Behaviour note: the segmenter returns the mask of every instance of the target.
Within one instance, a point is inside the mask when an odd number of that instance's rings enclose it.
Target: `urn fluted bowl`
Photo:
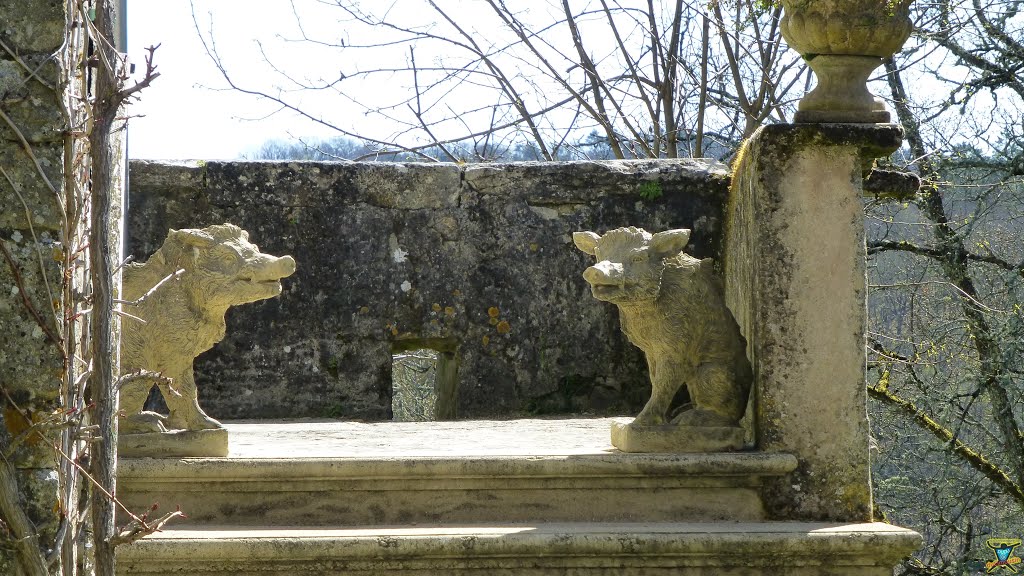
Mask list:
[[[890,116],[883,101],[870,93],[866,85],[871,72],[902,47],[912,30],[908,7],[912,0],[782,0],[784,15],[781,22],[781,32],[787,43],[804,57],[818,79],[815,89],[803,97],[794,116],[794,122],[842,122],[869,123],[890,122]]]
[[[866,56],[885,58],[890,56],[900,49],[912,31],[912,25],[909,15],[910,0],[893,1],[889,0],[782,0],[784,15],[781,22],[781,31],[787,43],[805,57],[824,54]]]

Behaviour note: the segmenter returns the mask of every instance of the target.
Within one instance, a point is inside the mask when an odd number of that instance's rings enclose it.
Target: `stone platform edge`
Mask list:
[[[125,483],[174,482],[193,484],[203,490],[201,482],[218,482],[250,480],[299,479],[485,477],[496,475],[502,478],[522,476],[575,477],[638,477],[691,475],[695,477],[776,476],[792,472],[797,466],[797,459],[790,454],[776,453],[667,454],[631,454],[610,452],[605,454],[525,456],[423,456],[372,458],[349,458],[337,457],[278,459],[243,458],[183,458],[177,459],[121,458],[118,467],[119,480]]]
[[[752,568],[782,569],[788,574],[882,574],[921,545],[921,537],[913,531],[882,523],[842,524],[769,522],[763,523],[662,523],[560,524],[395,528],[238,529],[168,530],[145,538],[129,547],[118,548],[118,564],[132,574],[161,573],[161,564],[173,563],[190,573],[231,572],[234,563],[252,566],[270,563],[300,573],[323,570],[452,570],[457,572],[528,567],[535,573],[544,568],[590,569],[626,565],[653,568],[668,568],[705,570],[712,567],[749,574]]]

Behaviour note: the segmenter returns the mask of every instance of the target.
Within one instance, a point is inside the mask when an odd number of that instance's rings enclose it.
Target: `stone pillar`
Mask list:
[[[902,132],[897,125],[828,124],[824,125],[776,125],[763,127],[749,139],[736,163],[729,206],[725,258],[727,301],[747,340],[755,377],[755,418],[758,449],[770,452],[788,452],[798,456],[799,468],[788,477],[766,482],[766,507],[775,520],[869,521],[872,517],[865,380],[866,263],[862,206],[862,175],[865,164],[898,148]]]
[[[47,0],[21,0],[0,3],[0,91],[4,96],[0,106],[4,117],[0,119],[0,242],[0,449],[6,453],[18,440],[17,448],[0,461],[0,490],[4,490],[4,526],[0,527],[0,574],[19,574],[33,569],[17,561],[17,547],[51,549],[59,519],[56,463],[52,446],[33,434],[22,434],[33,422],[43,420],[58,408],[63,359],[55,340],[60,331],[55,318],[53,299],[61,299],[60,241],[61,207],[57,192],[63,186],[63,150],[64,126],[59,89],[59,65],[52,55],[62,47],[65,22],[64,3]],[[25,151],[26,144],[31,148],[34,159]]]

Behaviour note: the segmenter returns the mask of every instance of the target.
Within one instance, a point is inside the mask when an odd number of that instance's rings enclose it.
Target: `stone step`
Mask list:
[[[756,521],[766,518],[759,491],[763,478],[793,471],[797,462],[791,455],[756,453],[712,454],[628,454],[613,450],[608,441],[609,420],[514,421],[404,424],[308,423],[228,425],[232,446],[228,458],[122,459],[119,464],[118,495],[131,510],[144,510],[155,502],[165,508],[179,506],[189,515],[191,524],[220,524],[240,526],[318,526],[517,522],[702,521]]]
[[[766,523],[623,523],[511,524],[484,526],[422,526],[418,527],[245,529],[235,528],[168,529],[116,550],[119,575],[249,575],[282,576],[319,574],[516,575],[604,576],[642,574],[646,576],[690,575],[747,576],[762,574],[801,576],[890,576],[894,565],[921,544],[920,536],[912,531],[880,523],[842,525],[770,522]]]

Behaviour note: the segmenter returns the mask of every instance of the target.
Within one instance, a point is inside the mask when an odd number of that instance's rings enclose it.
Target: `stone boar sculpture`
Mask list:
[[[157,382],[170,412],[167,417],[142,409],[154,381],[144,379],[126,384],[120,391],[120,406],[125,415],[121,425],[125,432],[161,432],[168,429],[205,430],[223,428],[220,423],[206,414],[199,406],[193,371],[193,359],[224,338],[226,329],[225,314],[230,306],[254,302],[279,295],[283,289],[280,280],[295,272],[295,261],[290,256],[276,257],[262,253],[249,241],[247,232],[235,225],[225,224],[199,229],[171,230],[163,246],[145,263],[127,265],[123,277],[123,300],[134,301],[151,291],[137,306],[125,305],[125,311],[142,319],[145,323],[127,318],[122,321],[121,373],[127,374],[142,369],[159,372],[171,380],[172,391],[165,382]],[[153,290],[154,286],[179,270],[183,271]]]
[[[690,230],[680,229],[651,234],[635,227],[614,229],[601,236],[591,232],[576,232],[573,238],[578,249],[597,258],[598,262],[586,270],[583,277],[590,285],[594,298],[617,305],[622,329],[628,340],[645,352],[652,386],[651,398],[632,424],[654,426],[664,424],[673,398],[682,385],[687,385],[692,405],[672,421],[679,426],[710,427],[737,427],[745,411],[753,374],[745,354],[745,342],[732,315],[725,305],[723,287],[713,271],[711,259],[699,260],[682,251],[690,237]]]

